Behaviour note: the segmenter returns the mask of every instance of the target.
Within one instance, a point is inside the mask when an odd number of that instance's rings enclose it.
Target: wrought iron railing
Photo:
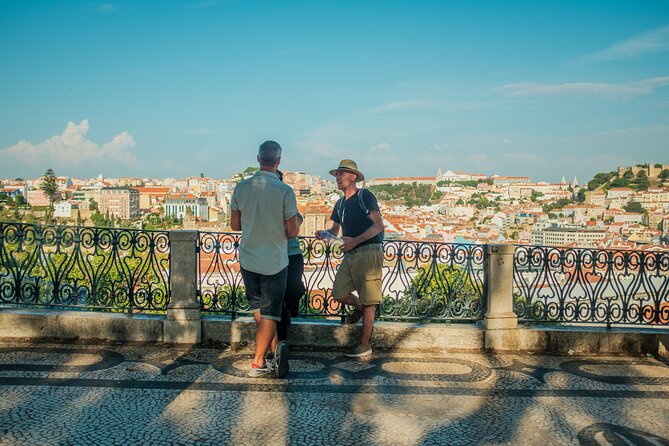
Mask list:
[[[24,306],[80,308],[123,312],[144,311],[162,311],[166,309],[170,297],[169,278],[170,254],[168,233],[127,229],[40,225],[0,222],[0,304]]]
[[[125,229],[38,225],[0,222],[0,305],[92,309],[123,312],[166,310],[170,297],[170,244],[168,232]],[[517,246],[514,258],[514,308],[520,322],[609,325],[620,324],[669,327],[669,251],[659,252],[528,246]],[[383,300],[378,315],[385,320],[456,321],[476,321],[482,319],[487,299],[487,258],[485,245],[456,244],[406,241],[386,241],[384,245],[382,285]],[[198,296],[203,312],[235,316],[250,311],[239,269],[239,234],[200,232],[198,246]],[[303,283],[307,289],[299,304],[300,316],[338,319],[351,310],[332,299],[332,284],[344,254],[337,248],[315,238],[300,238],[304,261]]]
[[[514,307],[520,321],[527,322],[615,324],[669,325],[669,252],[656,252],[573,248],[518,246],[515,251],[514,272]]]
[[[384,245],[384,261],[382,283],[383,301],[379,307],[380,317],[387,320],[464,321],[476,321],[482,319],[485,306],[486,286],[485,277],[486,251],[484,245],[458,245],[443,243],[396,241],[386,241]],[[240,234],[200,232],[199,263],[199,290],[201,309],[206,312],[229,314],[233,316],[249,311],[239,267],[238,249],[240,240]],[[334,300],[331,294],[336,271],[344,255],[338,248],[317,239],[307,237],[299,239],[304,258],[304,271],[303,280],[306,291],[299,304],[300,315],[306,317],[340,317],[350,310]]]

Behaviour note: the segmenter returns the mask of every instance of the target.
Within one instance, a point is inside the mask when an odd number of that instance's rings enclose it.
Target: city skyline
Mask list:
[[[488,2],[339,2],[335,4],[307,2],[276,3],[229,1],[116,2],[4,2],[0,4],[0,104],[0,177],[36,177],[52,166],[58,174],[77,177],[186,177],[200,174],[223,179],[254,164],[255,150],[264,139],[276,139],[284,148],[283,168],[325,176],[343,158],[354,158],[369,178],[434,175],[437,169],[501,175],[529,175],[534,181],[588,180],[596,173],[638,163],[665,162],[669,123],[669,5],[665,2],[581,2],[492,4]]]

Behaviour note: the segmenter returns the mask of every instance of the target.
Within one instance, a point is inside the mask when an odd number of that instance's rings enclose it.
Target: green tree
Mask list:
[[[634,176],[634,175],[631,169],[629,169],[623,174],[623,178],[629,180],[633,178]]]
[[[92,211],[97,211],[99,208],[98,203],[92,198],[90,198],[89,201],[89,209]]]
[[[435,186],[423,184],[419,185],[415,183],[409,184],[402,184],[396,185],[388,184],[374,185],[369,188],[376,196],[380,200],[393,200],[402,199],[407,207],[425,205],[429,204],[432,200],[436,200],[440,198],[442,194],[437,194]]]
[[[461,300],[480,300],[482,295],[482,288],[478,286],[472,281],[470,276],[461,267],[433,263],[424,267],[416,277],[413,278],[406,292],[406,296],[416,297],[429,300],[435,303],[435,301],[444,304],[449,301],[451,302],[456,299]]]
[[[666,179],[669,178],[669,169],[665,169],[661,171],[661,172],[658,176],[658,178],[662,179]]]
[[[48,168],[43,177],[40,184],[40,188],[44,193],[49,200],[50,204],[52,205],[55,196],[58,190],[58,186],[56,182],[57,178],[53,169],[52,168]]]
[[[547,204],[543,206],[543,211],[547,213],[555,209],[558,209],[563,207],[571,203],[571,200],[564,198],[562,198],[553,203]]]
[[[627,212],[638,213],[646,213],[646,211],[641,204],[642,203],[631,201],[624,206],[624,208]]]
[[[91,222],[92,220],[94,226],[99,227],[104,227],[108,226],[105,217],[98,211],[97,211],[91,215]]]
[[[83,222],[82,219],[81,214],[79,209],[77,209],[76,225],[79,226],[81,226]]]
[[[639,179],[643,178],[647,178],[647,175],[645,171],[643,170],[641,170],[637,172],[636,177]]]
[[[588,182],[588,190],[592,191],[607,183],[611,179],[616,176],[617,176],[617,172],[609,172],[607,173],[597,173],[592,180]]]
[[[610,187],[615,188],[617,188],[628,187],[630,184],[628,180],[624,178],[616,178],[610,183]]]
[[[538,198],[544,195],[542,192],[532,191],[530,198],[532,202],[536,202]]]
[[[635,189],[638,191],[643,190],[647,190],[650,186],[650,182],[648,178],[649,177],[642,177],[637,179],[635,183],[636,185]]]

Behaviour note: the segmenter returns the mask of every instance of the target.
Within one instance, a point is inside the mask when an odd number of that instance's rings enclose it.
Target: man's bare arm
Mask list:
[[[384,230],[383,220],[379,211],[374,210],[370,212],[369,216],[373,223],[370,227],[357,237],[344,237],[344,243],[341,247],[342,251],[346,252],[354,248],[363,242],[374,237]]]
[[[241,221],[241,212],[237,210],[232,210],[231,213],[231,220],[230,224],[232,229],[235,231],[240,231],[242,230]]]
[[[288,239],[293,238],[299,235],[299,231],[300,223],[298,219],[297,215],[296,215],[285,221],[285,225],[286,235]]]

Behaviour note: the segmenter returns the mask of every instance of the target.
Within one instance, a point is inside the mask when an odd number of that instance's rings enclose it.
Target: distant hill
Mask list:
[[[659,164],[638,164],[631,167],[619,167],[617,171],[611,172],[597,173],[592,180],[587,182],[587,189],[592,191],[600,189],[605,190],[612,188],[618,188],[625,187],[633,189],[637,191],[646,190],[652,186],[661,186],[663,182],[669,181],[669,165]]]

